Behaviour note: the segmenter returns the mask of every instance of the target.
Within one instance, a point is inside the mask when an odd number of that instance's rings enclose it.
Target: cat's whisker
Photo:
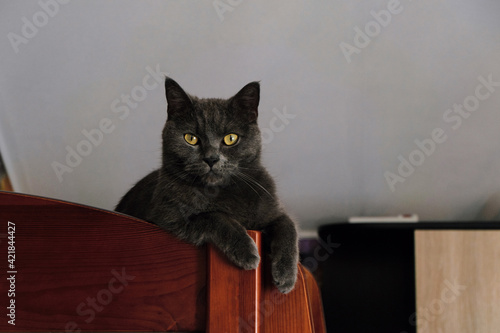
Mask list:
[[[239,172],[235,174],[237,178],[239,178],[241,180],[249,187],[261,198],[261,196],[257,190],[243,177],[245,175]]]
[[[261,170],[259,168],[255,168],[243,167],[239,166],[238,168],[240,169],[247,170]]]
[[[249,175],[242,172],[239,172],[237,173],[241,178],[246,180],[246,183],[249,182],[255,185],[267,194],[270,198],[274,200],[274,198],[272,194],[263,186],[256,180],[252,177]]]
[[[186,171],[182,170],[175,173],[171,173],[170,172],[169,177],[160,177],[158,178],[158,182],[160,182],[162,187],[167,188],[171,185],[177,182],[177,180],[184,178],[182,176],[188,175],[188,173]],[[164,182],[167,180],[168,180],[168,182]]]

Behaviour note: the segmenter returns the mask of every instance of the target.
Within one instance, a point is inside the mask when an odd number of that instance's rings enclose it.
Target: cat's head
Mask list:
[[[258,82],[252,82],[243,87],[237,94],[228,99],[218,99],[214,98],[204,99],[189,95],[172,79],[166,78],[165,85],[168,117],[163,132],[163,169],[177,179],[181,179],[194,185],[211,186],[227,185],[233,177],[238,177],[243,173],[260,166],[261,136],[257,123],[260,88]]]

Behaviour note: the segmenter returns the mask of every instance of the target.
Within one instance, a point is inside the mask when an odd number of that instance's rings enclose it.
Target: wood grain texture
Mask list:
[[[260,332],[260,315],[259,308],[261,293],[261,263],[256,270],[244,270],[235,266],[217,249],[211,245],[208,248],[208,273],[207,277],[208,281],[207,308],[208,312],[207,325],[207,333],[217,333],[221,332],[234,333],[249,331],[257,333]],[[261,233],[253,231],[249,231],[249,234],[254,240],[261,256]]]
[[[269,256],[262,256],[261,247],[261,234],[254,231],[249,231],[250,236],[255,240],[262,259],[257,270],[247,271],[234,267],[214,246],[209,246],[208,253],[209,258],[208,269],[208,306],[207,333],[217,333],[221,332],[232,333],[274,333],[278,332],[297,333],[326,333],[326,329],[319,289],[311,273],[299,264],[299,276],[294,290],[285,296],[273,285],[271,278]],[[267,267],[266,273],[262,267]]]
[[[488,333],[499,332],[500,322],[500,231],[457,231],[453,230],[447,231],[415,231],[417,298],[417,332],[422,333],[426,332],[445,333],[449,332],[460,333]]]
[[[272,283],[270,271],[270,264],[265,262],[264,265],[265,269],[262,290],[263,294],[260,309],[262,320],[262,333],[289,332],[312,333],[314,332],[312,315],[309,302],[308,293],[309,292],[304,275],[304,268],[299,266],[297,282],[294,289],[289,294],[281,294],[278,290]]]
[[[303,272],[304,277],[306,281],[307,292],[310,312],[311,312],[312,324],[314,329],[314,333],[326,333],[326,325],[325,320],[323,314],[324,312],[321,297],[320,291],[317,283],[312,273],[302,266],[301,268]]]
[[[93,330],[162,331],[203,331],[205,323],[206,250],[197,248],[174,238],[154,225],[116,213],[44,199],[0,193],[0,226],[2,235],[7,232],[7,221],[15,222],[16,270],[15,278],[16,326],[9,325],[7,320],[0,320],[0,330],[41,330],[64,331]],[[0,304],[5,310],[8,300],[7,265],[7,241],[4,237],[0,244],[0,252],[5,259],[0,262]]]
[[[299,275],[295,290],[283,296],[272,283],[269,268],[268,256],[262,253],[263,263],[256,271],[244,271],[234,266],[216,250],[203,247],[198,248],[176,239],[155,225],[118,213],[56,200],[0,191],[0,254],[0,292],[0,306],[7,310],[11,299],[15,300],[15,326],[8,324],[8,317],[0,321],[0,332],[25,331],[77,332],[81,331],[169,331],[198,332],[207,329],[211,332],[264,332],[311,333],[323,319],[318,289],[302,266],[299,266]],[[15,268],[9,268],[7,258],[9,243],[7,228],[9,222],[15,223]],[[249,231],[261,250],[260,232]],[[16,296],[7,296],[13,287]],[[13,276],[15,280],[14,286],[7,280]],[[210,304],[207,309],[207,284]]]

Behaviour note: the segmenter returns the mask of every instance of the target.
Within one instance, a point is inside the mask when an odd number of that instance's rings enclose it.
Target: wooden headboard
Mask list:
[[[245,271],[234,266],[212,246],[198,248],[178,240],[155,225],[118,213],[58,200],[0,191],[0,253],[4,259],[0,261],[0,305],[6,312],[0,321],[0,331],[40,331],[63,332],[98,331],[121,331],[250,332],[326,332],[318,288],[310,273],[300,265],[297,285],[291,293],[283,295],[271,284],[266,254],[262,254],[263,261],[257,270]],[[261,237],[259,232],[248,231],[260,249]]]

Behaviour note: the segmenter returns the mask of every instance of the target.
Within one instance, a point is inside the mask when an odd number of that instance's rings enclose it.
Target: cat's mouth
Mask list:
[[[202,178],[203,180],[206,185],[213,186],[221,185],[224,183],[225,179],[225,177],[219,173],[218,173],[212,169],[211,168]]]

